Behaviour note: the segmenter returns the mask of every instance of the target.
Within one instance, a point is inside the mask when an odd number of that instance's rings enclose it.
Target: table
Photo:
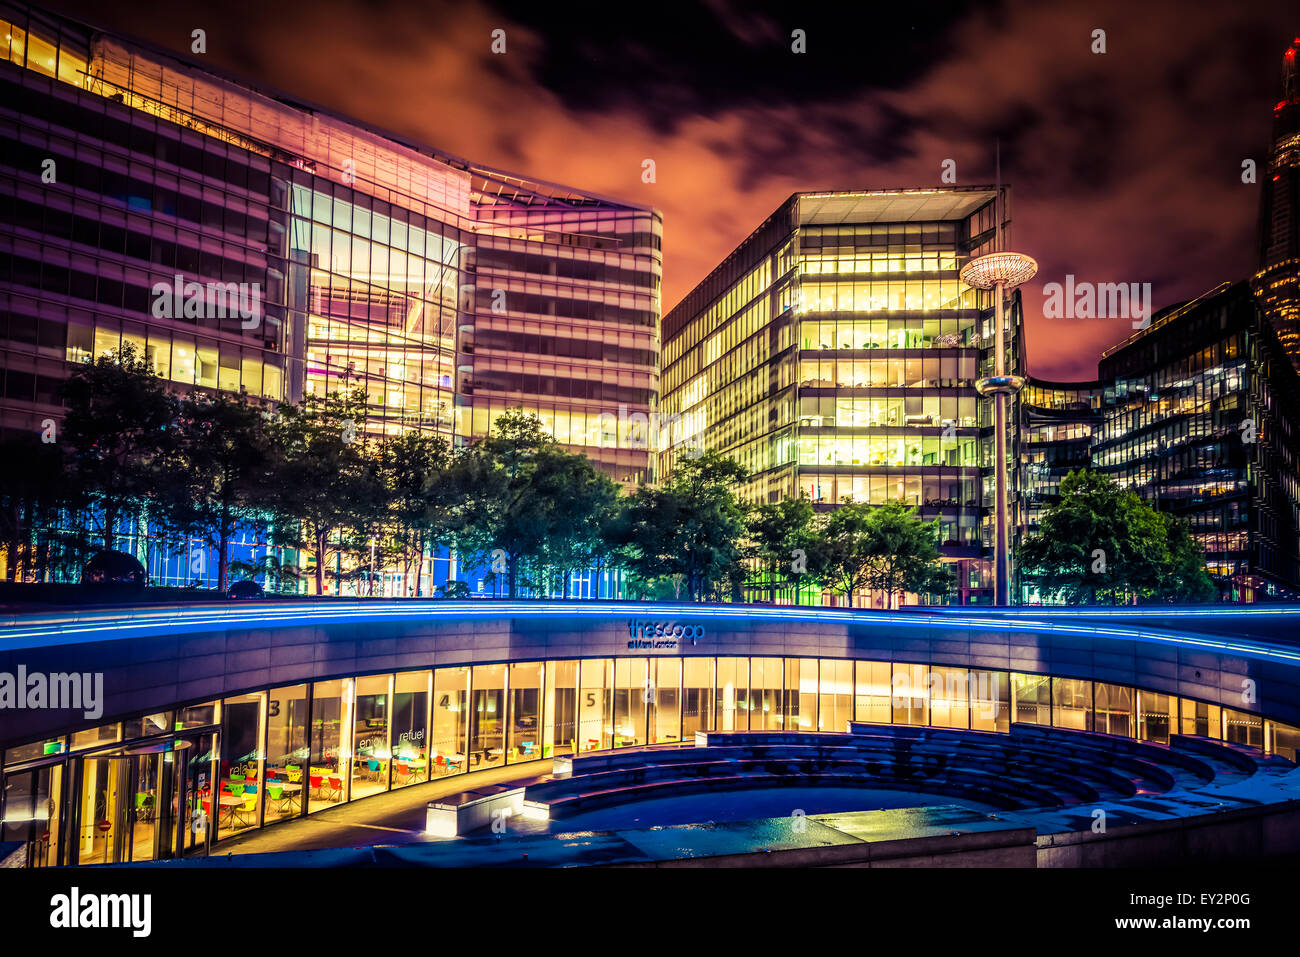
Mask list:
[[[300,794],[303,788],[301,783],[286,783],[277,786],[282,787],[282,796],[278,800],[270,797],[269,784],[267,795],[268,801],[277,800],[277,811],[282,812],[291,805],[296,810],[300,809]]]
[[[220,819],[223,812],[227,813],[226,814],[228,824],[233,830],[234,826],[234,809],[243,805],[244,801],[243,797],[224,793],[219,795],[218,802],[218,828],[220,828]]]

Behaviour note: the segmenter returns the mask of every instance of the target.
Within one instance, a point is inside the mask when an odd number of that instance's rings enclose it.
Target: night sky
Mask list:
[[[60,0],[53,9],[189,55],[191,30],[207,30],[207,61],[238,76],[483,164],[655,206],[665,214],[664,313],[793,191],[939,185],[942,161],[955,159],[958,185],[993,182],[995,140],[1001,140],[1003,178],[1013,186],[1013,246],[1039,259],[1040,275],[1025,287],[1030,370],[1042,378],[1091,379],[1099,352],[1133,332],[1127,319],[1044,319],[1042,285],[1052,281],[1151,282],[1156,309],[1249,274],[1254,264],[1258,187],[1240,181],[1243,159],[1266,163],[1272,105],[1278,100],[1281,53],[1300,32],[1300,12],[1293,0],[1056,2],[839,4],[707,2],[693,6],[625,1],[588,4],[456,2],[361,2],[287,0],[202,4],[188,0],[103,4],[102,0]],[[506,29],[507,54],[490,53],[490,33]],[[806,30],[807,54],[791,53],[791,30]],[[1093,29],[1106,30],[1106,54],[1091,53]],[[656,161],[657,183],[641,183],[643,159]]]

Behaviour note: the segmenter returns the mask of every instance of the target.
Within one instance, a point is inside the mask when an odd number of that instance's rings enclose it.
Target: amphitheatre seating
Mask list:
[[[1016,724],[1006,733],[851,722],[849,732],[699,732],[695,748],[634,748],[575,755],[557,760],[554,775],[526,787],[522,805],[535,816],[556,819],[616,804],[695,793],[789,786],[840,787],[938,794],[1010,811],[1118,801],[1238,780],[1265,764],[1263,757],[1220,742],[1174,734],[1168,747],[1098,733]],[[1283,758],[1277,769],[1292,767]]]

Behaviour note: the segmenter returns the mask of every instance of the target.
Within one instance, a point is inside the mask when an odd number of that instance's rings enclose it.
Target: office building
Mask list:
[[[131,344],[178,388],[238,390],[275,402],[359,385],[368,394],[368,428],[386,435],[418,428],[465,440],[485,436],[495,416],[515,405],[537,413],[561,443],[588,454],[622,482],[650,477],[647,442],[609,423],[647,417],[656,407],[661,218],[656,211],[480,166],[249,85],[156,49],[26,7],[0,6],[6,40],[0,50],[0,109],[5,147],[0,166],[0,271],[4,383],[0,427],[25,430],[60,412],[57,390],[72,364]],[[185,307],[159,309],[158,283],[185,289]]]
[[[1184,521],[1207,554],[1207,570],[1219,585],[1224,601],[1293,600],[1300,596],[1300,468],[1297,424],[1300,420],[1300,377],[1288,360],[1282,341],[1256,302],[1247,283],[1223,284],[1194,300],[1157,312],[1150,325],[1104,353],[1099,366],[1100,425],[1094,426],[1090,465],[1136,491],[1148,502]]]
[[[160,50],[24,6],[0,5],[0,333],[0,431],[35,434],[62,414],[59,386],[77,364],[131,345],[177,390],[244,391],[268,404],[361,387],[367,396],[366,429],[382,436],[420,429],[461,443],[481,438],[508,407],[535,412],[560,443],[591,458],[613,478],[630,485],[653,477],[646,422],[656,409],[662,223],[657,211],[474,164],[244,83]],[[150,549],[148,531],[125,535],[120,546],[138,552],[156,584],[187,584],[194,576],[190,556]],[[254,558],[253,542],[240,542],[232,558]],[[454,571],[443,556],[432,575],[441,581]]]
[[[741,463],[752,475],[738,490],[747,502],[764,503],[804,495],[822,510],[849,499],[874,503],[896,498],[918,507],[923,518],[940,520],[943,558],[955,565],[958,603],[988,602],[991,594],[992,402],[976,393],[975,380],[992,373],[992,293],[966,286],[958,274],[971,258],[993,250],[996,189],[989,187],[800,193],[793,195],[663,319],[662,412],[667,428],[660,466],[666,474],[693,448],[716,449]],[[1010,371],[1019,369],[1020,299],[1013,293],[1007,332]],[[1002,204],[1005,234],[1008,219],[1005,189]],[[1018,454],[1012,441],[1007,458],[1013,465]]]

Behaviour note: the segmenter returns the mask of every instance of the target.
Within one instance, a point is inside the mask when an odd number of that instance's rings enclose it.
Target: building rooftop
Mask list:
[[[920,189],[902,189],[859,191],[808,192],[797,194],[799,223],[803,225],[883,222],[927,222],[963,219],[994,199],[997,191],[993,186]]]

